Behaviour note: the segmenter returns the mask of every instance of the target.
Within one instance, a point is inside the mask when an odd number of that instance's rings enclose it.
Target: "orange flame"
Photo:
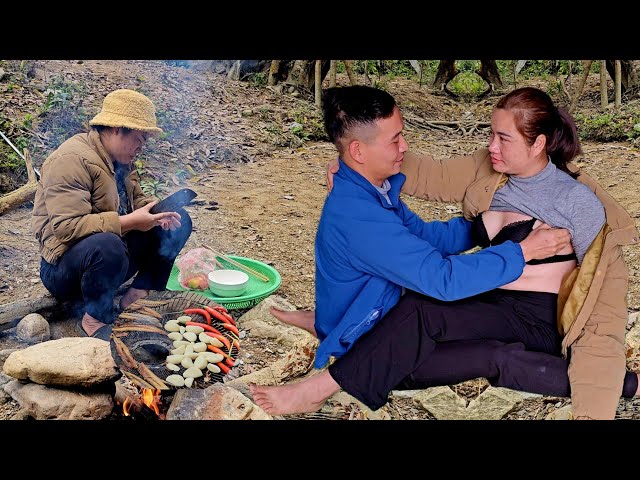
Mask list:
[[[132,403],[132,401],[131,400],[127,398],[124,402],[123,405],[123,412],[125,416],[130,416],[129,410],[130,412],[130,406]]]
[[[124,416],[131,416],[132,412],[131,411],[134,404],[140,405],[140,398],[143,403],[155,412],[158,417],[163,418],[160,414],[159,406],[160,400],[160,390],[141,388],[141,395],[138,400],[134,400],[130,398],[126,398],[122,406]]]
[[[142,388],[142,398],[145,405],[154,410],[154,411],[159,417],[160,413],[158,403],[159,395],[161,390],[155,390]]]

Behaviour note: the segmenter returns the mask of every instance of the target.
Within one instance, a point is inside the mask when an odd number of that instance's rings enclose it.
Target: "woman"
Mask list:
[[[431,158],[406,155],[402,171],[408,176],[403,191],[434,200],[462,201],[465,216],[474,220],[476,242],[483,247],[509,239],[516,241],[540,223],[567,228],[572,234],[573,252],[563,252],[541,263],[527,265],[522,276],[512,283],[494,291],[458,302],[441,302],[410,292],[367,335],[362,337],[351,350],[322,373],[300,383],[276,389],[253,389],[256,402],[272,414],[318,409],[329,395],[342,388],[374,409],[384,405],[391,390],[451,384],[484,375],[495,385],[551,395],[568,395],[571,389],[574,418],[613,418],[621,392],[626,398],[637,394],[637,374],[625,373],[624,339],[626,316],[627,271],[621,256],[620,245],[637,241],[636,229],[627,214],[583,173],[576,182],[575,167],[569,163],[581,150],[572,118],[554,106],[547,94],[535,88],[521,88],[501,98],[493,112],[490,148],[469,156],[438,163]],[[313,332],[311,313],[293,314],[274,312],[280,319]]]

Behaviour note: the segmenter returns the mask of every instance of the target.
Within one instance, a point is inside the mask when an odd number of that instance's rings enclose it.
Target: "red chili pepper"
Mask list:
[[[222,335],[205,331],[205,334],[210,336],[219,340],[226,346],[229,351],[231,351],[231,345],[228,339]]]
[[[184,313],[189,314],[199,314],[203,316],[206,320],[208,325],[211,325],[211,318],[210,314],[206,310],[198,308],[190,308],[192,309],[188,309],[184,310]]]
[[[227,374],[230,370],[230,368],[223,363],[221,362],[220,362],[216,364],[221,370],[224,374]]]
[[[226,308],[221,305],[217,305],[213,307],[211,307],[222,312],[226,313],[229,311]]]
[[[225,308],[220,306],[221,307],[213,307],[213,308],[223,314],[229,321],[229,323],[234,324],[232,325],[236,326],[236,323],[232,316],[231,316]]]
[[[236,348],[239,353],[240,347],[240,345],[238,340],[237,339],[233,339],[232,343]]]
[[[187,324],[185,325],[199,326],[201,327],[206,331],[204,332],[208,331],[219,335],[222,335],[220,331],[213,327],[203,323],[199,322],[193,322],[189,321],[185,323]]]
[[[226,357],[225,362],[228,366],[233,367],[235,361],[230,355],[225,353],[219,348],[212,345],[207,345],[207,348],[211,351],[215,353],[222,354],[225,359]]]
[[[239,336],[239,332],[237,328],[236,327],[232,325],[227,323],[223,323],[222,326],[228,330],[232,331],[237,336]]]
[[[207,311],[207,312],[211,314],[211,316],[219,320],[225,324],[232,324],[233,319],[229,320],[231,317],[223,312],[220,312],[210,307],[206,306],[204,307]]]

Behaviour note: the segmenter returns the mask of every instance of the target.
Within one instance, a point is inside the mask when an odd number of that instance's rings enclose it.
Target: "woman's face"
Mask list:
[[[489,147],[492,165],[495,171],[511,175],[526,177],[532,176],[539,172],[547,163],[546,153],[540,154],[540,149],[529,145],[524,136],[518,132],[515,122],[515,115],[510,111],[502,109],[494,109],[491,122],[492,131],[489,141]]]

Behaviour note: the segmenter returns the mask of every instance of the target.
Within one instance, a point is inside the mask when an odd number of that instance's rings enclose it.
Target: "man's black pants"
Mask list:
[[[186,243],[192,231],[192,221],[185,209],[179,209],[181,227],[173,231],[156,227],[146,232],[130,231],[122,238],[112,233],[96,233],[81,240],[64,253],[56,265],[51,265],[42,258],[40,274],[43,284],[55,298],[65,301],[81,301],[85,312],[104,323],[114,323],[113,303],[116,291],[124,283],[135,275],[131,287],[141,289],[164,290],[169,277],[174,260]]]

